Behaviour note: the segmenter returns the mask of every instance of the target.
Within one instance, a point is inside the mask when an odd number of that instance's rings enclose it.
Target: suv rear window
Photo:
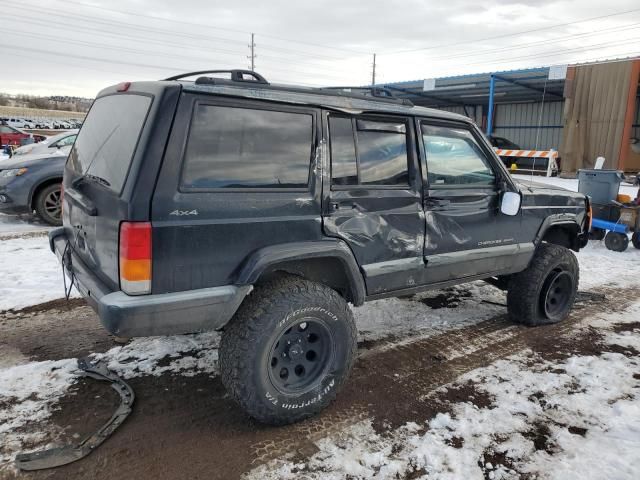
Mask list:
[[[94,102],[70,153],[68,161],[68,166],[80,175],[89,174],[102,178],[109,183],[108,188],[118,193],[122,190],[136,147],[143,126],[152,100],[147,96],[128,94],[119,94],[99,98]]]
[[[311,114],[206,105],[198,105],[194,114],[185,155],[181,186],[187,189],[238,188],[306,188],[308,184],[313,135],[313,119]]]

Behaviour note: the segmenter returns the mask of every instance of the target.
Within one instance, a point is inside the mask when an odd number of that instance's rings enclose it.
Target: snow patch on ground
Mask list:
[[[201,334],[164,337],[152,337],[138,338],[123,346],[115,347],[103,354],[94,354],[93,359],[106,362],[108,368],[120,376],[127,379],[145,375],[158,376],[167,373],[179,373],[185,376],[191,376],[201,373],[217,374],[218,366],[218,349],[221,335],[217,332],[207,332]]]
[[[0,471],[2,466],[11,460],[16,452],[29,447],[35,442],[42,442],[47,440],[44,430],[32,429],[36,424],[45,420],[51,415],[51,408],[67,391],[77,378],[78,373],[76,359],[64,359],[66,360],[35,362],[11,367],[0,370]]]
[[[451,405],[452,413],[440,413],[423,425],[411,423],[392,431],[380,433],[373,429],[370,421],[365,421],[315,442],[319,451],[304,463],[295,463],[286,458],[275,460],[248,473],[245,479],[316,479],[369,478],[392,479],[414,474],[434,479],[518,479],[527,474],[533,478],[577,480],[608,478],[635,480],[640,462],[640,381],[634,374],[639,372],[640,359],[616,353],[605,353],[600,356],[575,356],[559,362],[542,361],[530,351],[498,362],[460,377],[457,383],[473,382],[476,389],[490,395],[493,404],[485,409],[468,402]],[[622,315],[614,315],[594,320],[598,325],[637,321],[640,311],[640,302]],[[608,342],[619,343],[621,337],[631,346],[640,351],[640,337],[610,333]]]
[[[32,216],[24,215],[8,215],[0,213],[0,239],[4,236],[8,234],[18,233],[47,231],[53,228],[37,221]]]
[[[565,189],[577,192],[578,191],[579,181],[578,179],[569,179],[557,177],[550,177],[534,176],[522,174],[514,174],[513,177],[520,182],[526,184],[533,182],[536,183],[542,183],[554,186],[565,188]],[[619,193],[629,195],[634,199],[638,193],[638,186],[634,186],[624,183],[619,187]]]
[[[56,256],[49,249],[47,236],[36,236],[36,237],[0,239],[0,290],[0,311],[10,309],[18,309],[56,299],[64,297],[62,271]],[[78,295],[74,289],[74,296]]]
[[[585,248],[576,254],[580,267],[580,289],[591,289],[601,285],[623,287],[640,285],[639,271],[640,273],[640,250],[630,247],[626,252],[615,252],[607,249],[602,241],[590,241]]]

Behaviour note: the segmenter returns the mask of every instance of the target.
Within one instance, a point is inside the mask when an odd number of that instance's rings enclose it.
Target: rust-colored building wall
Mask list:
[[[581,168],[592,168],[597,157],[602,156],[606,159],[605,168],[618,168],[626,123],[628,107],[628,101],[634,61],[609,62],[608,63],[576,66],[568,69],[565,87],[564,126],[561,151],[563,173],[574,173]]]
[[[633,151],[631,147],[631,133],[633,128],[633,124],[637,114],[636,110],[637,106],[636,98],[640,85],[640,60],[634,60],[630,74],[630,81],[627,98],[627,104],[626,113],[619,158],[620,158],[618,168],[624,171],[640,172],[640,154]]]

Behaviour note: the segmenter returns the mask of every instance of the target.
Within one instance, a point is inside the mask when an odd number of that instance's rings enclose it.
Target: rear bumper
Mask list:
[[[99,315],[102,325],[112,334],[124,337],[164,335],[190,333],[221,328],[231,319],[246,296],[252,289],[251,285],[238,286],[228,285],[181,292],[133,296],[127,295],[121,291],[110,291],[87,267],[78,256],[69,250],[67,261],[75,277],[75,284],[82,295]],[[61,262],[67,241],[64,230],[61,228],[50,231],[49,240],[51,248]]]

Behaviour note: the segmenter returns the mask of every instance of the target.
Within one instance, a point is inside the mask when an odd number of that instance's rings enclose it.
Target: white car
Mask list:
[[[31,129],[35,127],[34,124],[27,120],[19,118],[9,118],[7,122],[6,122],[9,126],[22,129],[23,128],[27,128]]]
[[[27,155],[31,156],[36,155],[68,155],[78,133],[78,130],[71,130],[49,137],[38,143],[34,143],[22,146],[13,151],[13,156],[18,156]]]

